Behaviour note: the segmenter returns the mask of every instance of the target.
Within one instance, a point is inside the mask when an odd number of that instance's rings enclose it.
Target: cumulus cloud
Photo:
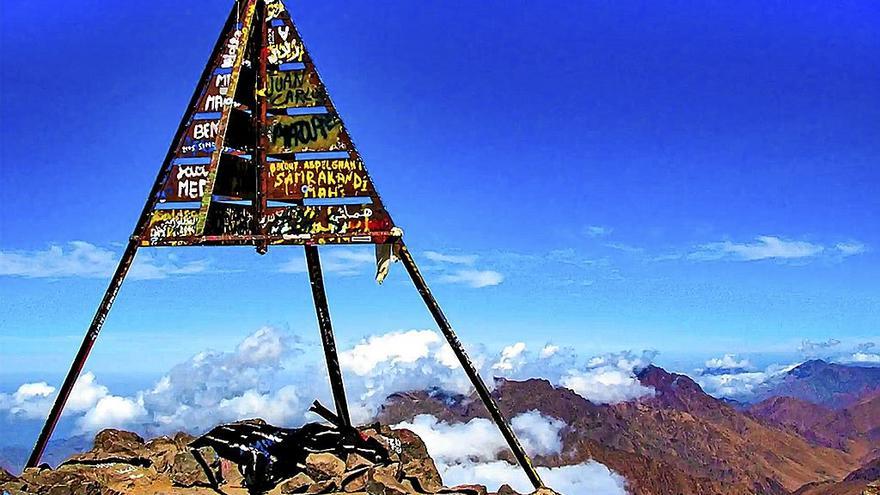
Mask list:
[[[12,416],[29,419],[39,418],[43,416],[51,405],[51,399],[55,391],[55,387],[49,385],[45,382],[23,383],[16,391],[10,394],[0,393],[0,412],[4,411]]]
[[[173,367],[151,387],[126,397],[114,395],[89,372],[79,378],[65,412],[76,415],[74,422],[78,432],[90,432],[105,427],[123,427],[149,435],[164,434],[182,430],[198,433],[218,423],[259,416],[277,425],[296,426],[307,420],[306,409],[312,399],[329,400],[329,388],[324,378],[323,360],[308,361],[299,357],[304,346],[288,334],[265,326],[247,336],[230,351],[204,351]],[[371,420],[390,394],[413,390],[440,390],[454,394],[472,394],[472,386],[452,350],[440,334],[431,330],[408,330],[371,336],[339,353],[353,418],[357,423]],[[609,354],[586,360],[570,348],[548,345],[531,350],[523,343],[515,343],[496,353],[488,353],[483,346],[468,346],[473,363],[490,386],[494,375],[515,379],[542,377],[557,385],[570,387],[590,400],[600,403],[614,402],[643,396],[651,391],[638,385],[634,373],[650,361],[652,354]],[[0,395],[0,413],[19,418],[44,418],[57,392],[53,386],[43,381],[23,385],[13,392]],[[535,452],[548,452],[558,448],[554,443],[555,433],[563,425],[555,425],[543,418],[527,414],[516,418],[516,427],[533,432],[526,441]],[[550,424],[550,429],[541,430],[540,424]],[[317,348],[310,356],[320,355]]]
[[[98,400],[77,422],[78,431],[85,433],[93,433],[105,428],[123,428],[141,421],[147,414],[142,402],[128,398],[109,395]]]
[[[56,396],[56,388],[44,382],[24,383],[12,394],[0,394],[0,411],[5,411],[11,415],[26,419],[40,419],[45,418]],[[90,372],[86,372],[79,377],[75,383],[67,402],[65,412],[82,413],[92,408],[102,399],[110,395],[107,387],[96,382],[94,374]]]
[[[281,368],[282,359],[297,355],[301,350],[292,339],[273,327],[263,327],[244,339],[233,352],[202,352],[185,362],[177,365],[161,378],[153,388],[139,393],[136,401],[142,404],[148,414],[146,420],[153,431],[164,433],[185,429],[190,431],[206,429],[219,422],[235,420],[248,417],[260,417],[277,424],[298,423],[305,408],[295,390],[287,387],[272,392],[271,380]]]
[[[473,288],[482,288],[501,284],[505,277],[499,272],[492,270],[485,270],[465,269],[463,270],[455,270],[451,272],[442,274],[438,280],[442,283],[460,284]]]
[[[464,423],[445,423],[430,415],[419,415],[410,422],[405,422],[395,426],[412,430],[423,439],[446,484],[451,485],[470,483],[484,484],[494,491],[503,484],[510,484],[515,490],[525,493],[532,491],[531,485],[519,467],[497,459],[499,454],[508,448],[495,426],[487,419],[477,418]],[[603,465],[595,462],[552,468],[538,468],[539,473],[547,484],[562,493],[625,494],[624,479]],[[514,417],[510,423],[531,456],[560,454],[563,450],[561,432],[566,425],[563,421],[532,411]]]
[[[728,368],[720,367],[715,368],[709,367],[707,361],[707,368],[703,370],[698,370],[695,380],[703,389],[706,393],[715,397],[742,400],[749,400],[753,394],[772,381],[779,378],[799,365],[800,363],[789,364],[785,365],[773,364],[762,370],[752,370],[747,367],[737,366]],[[717,359],[720,364],[729,364],[725,356]],[[731,359],[733,363],[740,364],[746,360],[738,361]]]
[[[472,389],[471,385],[459,364],[452,350],[437,332],[430,330],[412,330],[393,332],[372,336],[360,342],[351,349],[342,351],[339,356],[340,364],[344,372],[352,372],[358,379],[345,382],[349,392],[356,401],[352,408],[352,417],[363,421],[369,420],[388,395],[399,391],[420,390],[431,388],[440,388],[455,393],[468,394]],[[480,354],[472,354],[471,358],[479,368],[484,360]]]
[[[584,463],[553,468],[537,467],[538,474],[546,484],[558,492],[564,494],[623,495],[627,493],[625,479],[601,463],[590,461]],[[519,493],[530,493],[533,488],[520,467],[503,461],[490,461],[479,463],[468,463],[438,466],[445,483],[451,485],[477,483],[492,487],[497,487],[506,483]]]
[[[551,357],[560,351],[560,347],[552,344],[547,344],[541,349],[539,357],[542,359],[546,359]]]
[[[519,342],[503,348],[502,350],[500,359],[492,365],[492,369],[501,372],[511,371],[521,367],[525,358],[524,353],[526,349],[526,344],[522,342]]]
[[[646,351],[638,355],[628,352],[602,355],[590,359],[584,367],[570,370],[566,375],[561,378],[560,383],[593,403],[602,404],[621,402],[648,396],[653,396],[654,392],[653,388],[643,386],[635,374],[649,365],[657,354],[655,351]]]
[[[876,349],[876,344],[873,342],[866,342],[858,345],[852,353],[848,353],[838,357],[835,361],[839,363],[861,365],[880,365],[880,350]]]
[[[740,373],[750,370],[752,366],[748,359],[737,360],[736,354],[726,354],[721,357],[711,359],[705,362],[705,369],[701,371],[704,374],[717,374]]]
[[[71,241],[65,246],[54,244],[43,250],[0,251],[0,276],[11,276],[27,278],[107,278],[112,274],[119,260],[119,254],[111,250],[83,241]],[[161,256],[154,252],[140,252],[128,275],[133,279],[147,280],[167,278],[171,276],[195,274],[205,272],[209,266],[208,260],[181,261],[174,253]]]

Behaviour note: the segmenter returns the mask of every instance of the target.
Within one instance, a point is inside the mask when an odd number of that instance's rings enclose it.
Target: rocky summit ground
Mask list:
[[[145,495],[149,494],[186,495],[216,494],[239,495],[248,494],[237,466],[219,457],[209,447],[200,450],[210,472],[219,483],[219,491],[214,489],[207,474],[187,445],[195,438],[184,433],[146,441],[135,433],[109,429],[98,434],[90,451],[73,456],[55,469],[47,467],[27,469],[18,477],[0,469],[0,493],[14,495],[34,494],[47,495]],[[410,430],[375,426],[360,428],[363,434],[377,439],[388,448],[392,462],[387,465],[376,465],[353,453],[342,459],[330,453],[310,454],[306,459],[304,471],[278,484],[269,494],[316,494],[391,495],[416,494],[489,495],[485,486],[477,485],[444,487],[435,465],[421,439]],[[496,495],[517,495],[510,487],[503,486]],[[539,490],[532,495],[559,495],[550,490]]]

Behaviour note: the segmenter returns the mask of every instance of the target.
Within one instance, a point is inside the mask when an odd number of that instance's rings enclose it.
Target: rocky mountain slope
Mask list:
[[[880,367],[861,367],[830,363],[820,360],[810,360],[796,367],[784,375],[781,380],[769,384],[757,392],[758,400],[776,397],[791,397],[831,409],[841,409],[851,406],[862,398],[874,392],[880,392]]]
[[[811,483],[796,491],[794,495],[880,495],[880,457],[869,462],[860,468],[849,474],[844,480],[837,482],[823,482]]]
[[[794,431],[765,424],[704,393],[698,384],[686,376],[671,373],[650,365],[638,375],[640,382],[655,389],[656,396],[612,405],[595,405],[567,389],[555,387],[545,380],[498,381],[495,393],[505,413],[511,416],[533,410],[565,421],[564,448],[559,456],[537,459],[540,464],[557,465],[594,459],[625,476],[633,493],[646,495],[688,493],[747,494],[788,494],[808,483],[841,480],[857,466],[857,458],[850,453],[809,442]],[[451,422],[460,422],[485,415],[477,399],[467,396],[445,396],[435,393],[416,392],[392,396],[381,413],[380,420],[391,424],[412,419],[416,415],[426,413]]]
[[[833,410],[798,399],[787,397],[774,397],[747,408],[747,412],[753,417],[766,424],[793,431],[814,444],[834,448],[847,452],[860,461],[868,461],[880,455],[880,392],[871,392],[852,403],[848,407],[838,410]]]

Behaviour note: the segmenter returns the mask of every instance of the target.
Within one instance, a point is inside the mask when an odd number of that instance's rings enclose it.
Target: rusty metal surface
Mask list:
[[[142,246],[174,246],[219,244],[230,245],[241,240],[240,244],[252,245],[259,241],[277,245],[286,244],[292,245],[354,243],[385,243],[389,238],[393,225],[390,217],[385,210],[372,204],[269,207],[260,224],[260,230],[263,234],[257,233],[252,208],[247,205],[215,203],[207,223],[204,236],[197,234],[198,208],[171,208],[154,211],[147,234],[142,239]]]

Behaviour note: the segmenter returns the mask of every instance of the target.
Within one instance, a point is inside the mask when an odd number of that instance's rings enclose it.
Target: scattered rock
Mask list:
[[[189,450],[177,452],[170,468],[170,478],[174,485],[184,487],[211,486],[212,482],[201,465]],[[198,449],[202,456],[209,467],[215,481],[222,482],[222,473],[220,460],[210,448]]]
[[[104,429],[96,435],[93,448],[88,452],[76,455],[61,464],[90,464],[123,463],[147,467],[152,464],[147,451],[143,438],[134,433],[115,429]]]
[[[328,453],[319,453],[315,454],[309,454],[306,458],[306,473],[315,480],[322,481],[333,479],[342,475],[346,469],[346,463],[332,454]]]
[[[523,495],[513,490],[509,485],[505,484],[498,489],[497,495]]]
[[[297,494],[306,493],[309,487],[315,483],[315,481],[305,473],[298,473],[297,475],[283,482],[270,492],[270,495],[281,494]]]
[[[181,432],[171,437],[164,436],[153,439],[146,443],[147,456],[158,473],[167,473],[171,468],[174,462],[175,456],[180,452],[184,452],[188,450],[187,444],[194,438],[186,433]]]
[[[438,493],[446,494],[465,495],[487,495],[487,490],[485,486],[479,485],[459,485],[454,487],[442,489]]]

